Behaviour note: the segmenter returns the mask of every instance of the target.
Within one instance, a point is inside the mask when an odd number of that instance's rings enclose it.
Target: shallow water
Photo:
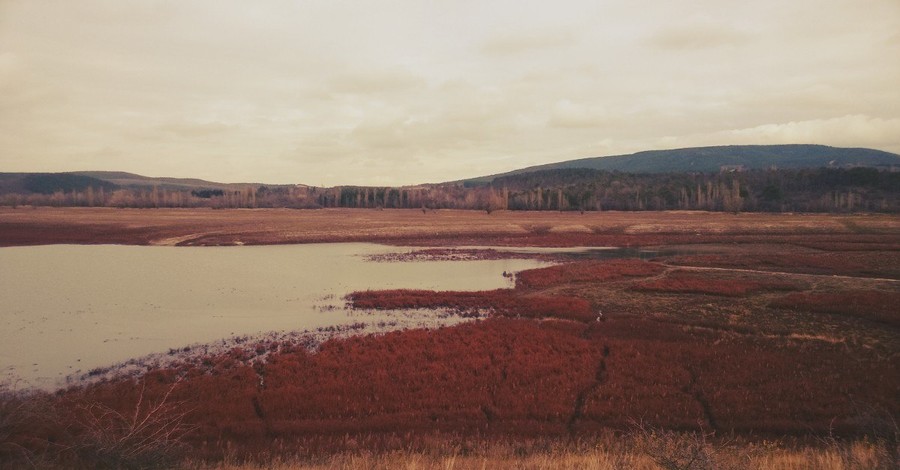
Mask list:
[[[515,272],[547,264],[536,260],[422,261],[398,263],[366,262],[366,256],[409,251],[413,249],[359,243],[224,247],[163,247],[100,245],[60,245],[0,248],[0,377],[21,381],[16,386],[53,387],[65,377],[145,355],[234,336],[258,334],[269,331],[298,331],[384,319],[376,315],[363,315],[345,310],[343,296],[355,290],[403,288],[443,290],[480,290],[512,287],[512,280],[501,275],[505,272]]]
[[[509,253],[537,255],[554,255],[560,258],[575,259],[607,260],[611,259],[632,258],[646,260],[654,258],[662,254],[669,255],[680,254],[670,250],[663,251],[643,248],[631,248],[592,246],[562,247],[525,247],[503,246],[479,246],[462,246],[454,247],[455,249],[490,250]]]

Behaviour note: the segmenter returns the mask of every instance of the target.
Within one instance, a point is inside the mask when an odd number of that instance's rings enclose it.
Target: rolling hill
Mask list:
[[[149,177],[126,172],[110,171],[81,171],[73,174],[86,176],[112,183],[124,187],[151,187],[155,186],[161,189],[180,190],[189,190],[201,188],[205,189],[238,190],[248,187],[257,187],[261,184],[249,183],[221,183],[192,178]]]
[[[794,145],[740,145],[645,151],[627,155],[585,158],[529,167],[505,173],[463,180],[470,183],[485,183],[504,176],[558,169],[586,169],[632,173],[702,173],[719,172],[724,168],[765,169],[771,168],[788,169],[829,167],[833,168],[871,167],[882,168],[900,167],[900,155],[873,149],[859,148],[842,148],[819,145],[798,144]]]
[[[249,187],[254,189],[263,185],[256,183],[222,183],[190,178],[149,177],[131,173],[114,171],[82,171],[78,172],[44,173],[0,173],[0,194],[16,193],[23,194],[33,193],[40,194],[51,194],[58,191],[66,192],[85,191],[89,186],[96,190],[101,188],[107,191],[118,189],[148,190],[153,188],[178,191],[203,190],[226,190],[239,191]],[[274,187],[280,185],[268,185]]]

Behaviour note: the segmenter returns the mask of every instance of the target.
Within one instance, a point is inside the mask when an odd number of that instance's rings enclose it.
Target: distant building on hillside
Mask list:
[[[741,172],[745,171],[745,169],[743,165],[721,165],[720,168],[720,173],[728,173]]]

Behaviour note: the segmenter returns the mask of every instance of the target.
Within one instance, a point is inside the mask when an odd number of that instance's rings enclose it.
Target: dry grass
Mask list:
[[[879,243],[897,243],[896,237],[884,240],[884,234],[900,234],[900,219],[890,215],[843,216],[822,214],[732,214],[697,212],[565,212],[496,211],[489,215],[482,211],[442,210],[425,213],[419,210],[397,209],[378,211],[367,209],[325,209],[321,210],[255,209],[214,210],[204,209],[14,208],[2,207],[0,211],[0,246],[65,243],[175,244],[198,245],[263,244],[351,241],[402,241],[419,244],[520,244],[524,241],[534,246],[641,245],[668,243],[733,242],[738,235],[748,240],[759,238],[767,239],[802,236],[796,240],[803,243],[868,240],[872,234],[880,234]],[[853,219],[854,231],[846,227],[845,219]]]
[[[686,446],[698,443],[695,435],[667,433],[663,436],[628,437],[620,439],[602,438],[594,446],[574,446],[561,444],[544,449],[524,449],[513,444],[496,443],[470,452],[458,448],[435,452],[424,451],[358,452],[347,452],[311,459],[279,458],[265,462],[231,462],[211,464],[192,462],[185,465],[199,470],[216,469],[228,470],[351,469],[439,469],[443,470],[494,469],[527,469],[656,470],[681,469],[804,470],[808,469],[831,470],[875,470],[896,468],[883,443],[878,444],[864,440],[836,443],[825,446],[786,446],[771,442],[743,443],[726,446],[720,443],[701,442],[700,452],[705,454],[705,458],[681,462],[679,467],[666,458],[675,455]],[[647,449],[648,445],[658,446],[654,449]]]
[[[345,454],[334,456],[319,462],[285,461],[268,463],[264,465],[244,464],[224,465],[218,468],[231,470],[284,469],[373,469],[384,470],[407,469],[524,469],[579,469],[616,470],[626,468],[638,470],[654,470],[658,468],[649,459],[630,455],[620,455],[597,451],[592,453],[582,454],[567,453],[556,455],[544,454],[519,457],[511,456],[454,456],[439,457],[413,453],[400,452],[380,455],[366,454]]]

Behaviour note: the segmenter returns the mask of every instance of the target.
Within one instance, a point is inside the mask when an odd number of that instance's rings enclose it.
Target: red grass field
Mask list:
[[[590,283],[607,282],[629,278],[653,276],[661,273],[665,270],[662,265],[637,260],[624,259],[604,262],[586,262],[574,263],[531,270],[520,273],[516,279],[517,288],[530,289],[540,289],[565,284]]]
[[[855,316],[889,324],[895,326],[900,326],[900,292],[889,292],[873,290],[854,290],[850,291],[826,292],[810,292],[792,293],[771,302],[770,307],[818,313]]]
[[[636,291],[691,294],[699,294],[723,296],[738,297],[757,292],[772,290],[780,291],[799,290],[800,286],[795,283],[780,281],[759,281],[720,279],[712,278],[694,273],[679,270],[670,273],[662,278],[639,282],[632,285],[631,289]]]
[[[462,311],[489,310],[495,317],[454,327],[405,331],[328,341],[315,353],[300,347],[283,347],[262,363],[252,359],[272,346],[262,345],[151,373],[144,378],[149,396],[157,397],[179,379],[173,398],[190,406],[189,420],[196,428],[186,437],[197,454],[216,459],[228,453],[251,456],[264,452],[272,442],[315,441],[322,451],[340,451],[347,435],[367,436],[433,432],[484,436],[574,436],[625,428],[636,419],[651,426],[681,430],[702,429],[758,435],[860,433],[860,406],[898,413],[900,370],[894,344],[868,350],[844,341],[819,340],[809,331],[772,336],[762,324],[735,335],[725,319],[684,322],[678,301],[652,317],[617,315],[596,320],[590,302],[578,296],[610,281],[622,295],[652,295],[658,291],[690,294],[739,295],[740,303],[767,299],[777,290],[800,288],[801,284],[751,282],[748,289],[736,290],[734,279],[717,283],[714,277],[705,280],[711,289],[696,289],[710,273],[673,271],[648,282],[666,269],[662,264],[637,261],[569,263],[520,274],[517,289],[480,292],[372,291],[354,293],[348,300],[357,308],[447,308]],[[66,392],[66,401],[97,401],[124,412],[134,406],[137,385],[128,379]],[[785,303],[796,292],[774,302],[780,309],[807,308],[809,293],[799,308]],[[895,294],[869,295],[877,306],[895,299]]]
[[[449,309],[463,315],[476,314],[481,310],[487,310],[498,316],[535,318],[554,317],[582,321],[589,321],[595,318],[589,302],[582,299],[559,296],[532,295],[528,296],[518,296],[509,290],[499,290],[476,292],[442,292],[411,290],[391,290],[387,291],[364,291],[351,294],[349,298],[354,308],[363,309]]]

